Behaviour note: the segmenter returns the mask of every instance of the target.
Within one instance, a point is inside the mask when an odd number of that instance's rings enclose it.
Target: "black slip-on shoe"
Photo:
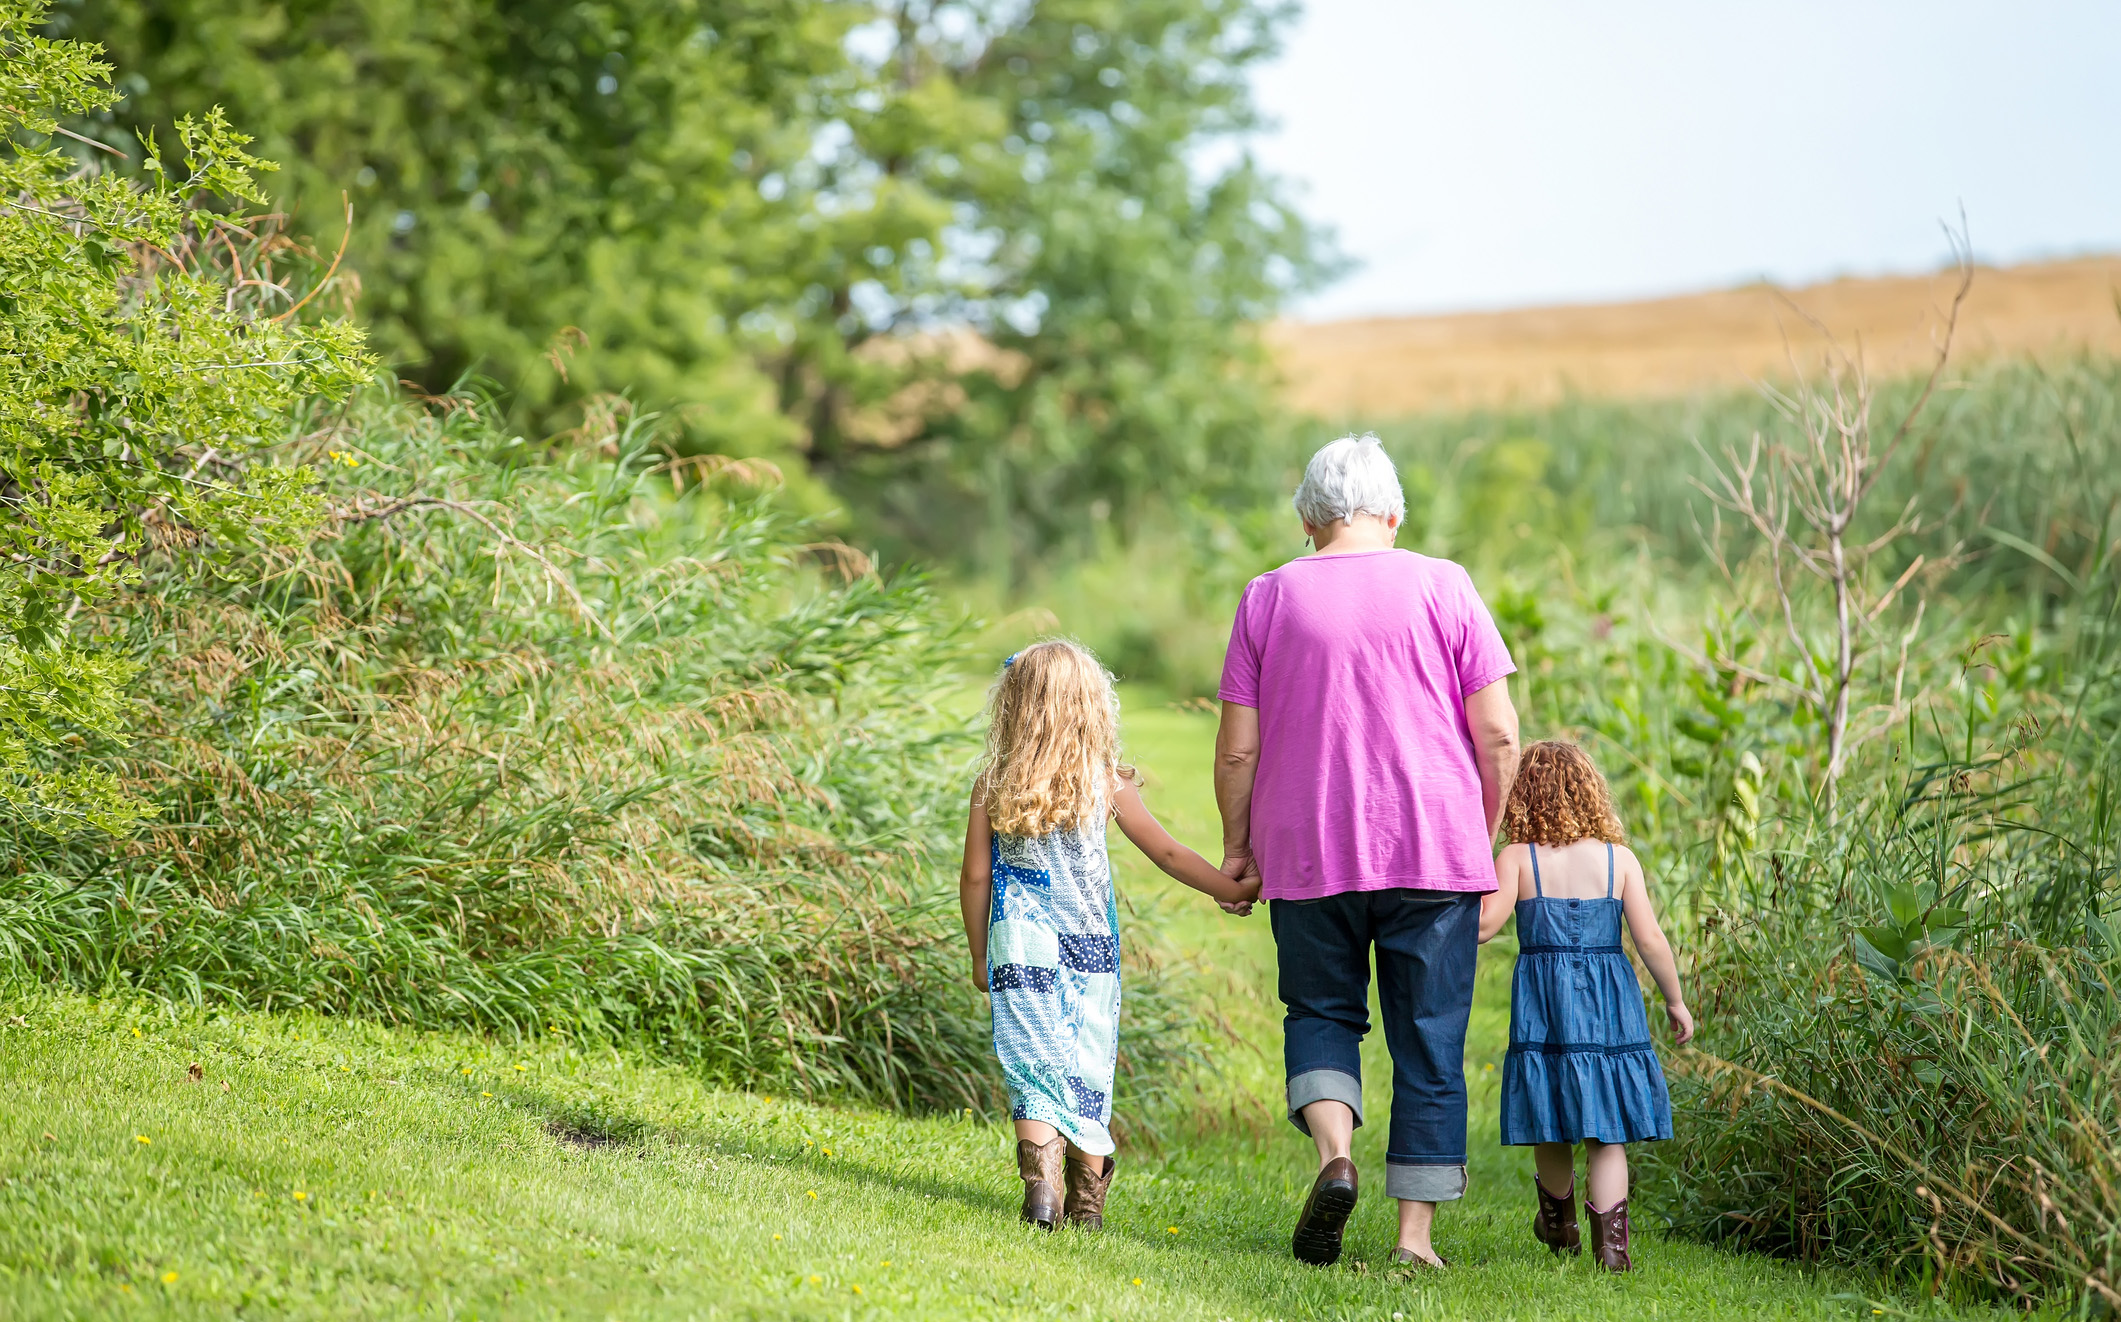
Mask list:
[[[1299,1261],[1320,1266],[1335,1264],[1341,1254],[1344,1228],[1356,1204],[1358,1193],[1356,1168],[1348,1158],[1336,1158],[1326,1164],[1317,1177],[1292,1235],[1292,1252]]]

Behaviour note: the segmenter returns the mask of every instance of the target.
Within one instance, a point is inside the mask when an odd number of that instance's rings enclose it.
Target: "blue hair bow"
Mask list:
[[[1012,665],[1017,660],[1020,653],[1012,653],[1004,660],[1003,665],[1005,669]]]

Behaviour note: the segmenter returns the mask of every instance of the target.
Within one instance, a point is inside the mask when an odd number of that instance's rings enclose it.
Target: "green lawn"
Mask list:
[[[1644,1236],[1634,1277],[1614,1279],[1548,1256],[1530,1239],[1529,1159],[1494,1144],[1492,1074],[1506,1023],[1506,967],[1489,964],[1475,1021],[1473,1194],[1442,1216],[1438,1245],[1458,1264],[1449,1274],[1408,1278],[1385,1268],[1393,1206],[1374,1188],[1358,1209],[1342,1265],[1314,1271],[1289,1259],[1286,1233],[1310,1173],[1309,1145],[1275,1118],[1279,1073],[1264,915],[1238,923],[1201,902],[1183,907],[1131,862],[1124,867],[1140,937],[1197,953],[1240,1044],[1196,1136],[1158,1152],[1124,1152],[1105,1235],[1042,1234],[1018,1226],[1008,1126],[965,1116],[912,1119],[705,1088],[681,1072],[553,1040],[522,1047],[300,1017],[167,1015],[151,1004],[22,993],[0,1002],[0,1063],[10,1094],[0,1113],[0,1316],[622,1317],[1561,1318],[1874,1316],[1853,1283]],[[1129,742],[1150,776],[1150,802],[1187,840],[1213,847],[1205,774],[1209,717],[1153,708],[1129,714]],[[1381,1174],[1381,1126],[1359,1134],[1358,1159]],[[1373,1070],[1372,1108],[1385,1106],[1381,1056]]]

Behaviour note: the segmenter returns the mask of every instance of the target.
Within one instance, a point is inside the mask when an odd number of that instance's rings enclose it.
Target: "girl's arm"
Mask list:
[[[1518,873],[1526,852],[1523,846],[1514,844],[1505,847],[1495,860],[1498,889],[1482,897],[1479,942],[1485,944],[1495,937],[1513,914],[1519,891]]]
[[[988,992],[987,947],[992,887],[991,828],[979,790],[975,788],[968,816],[968,827],[960,877],[961,914],[969,944],[975,988]]]
[[[1638,953],[1657,984],[1666,1002],[1666,1012],[1678,1045],[1685,1045],[1694,1036],[1694,1021],[1684,999],[1670,945],[1655,916],[1641,866],[1630,850],[1623,848],[1617,851],[1623,861],[1622,892],[1624,913]]]
[[[1134,785],[1122,781],[1115,794],[1114,803],[1119,824],[1125,836],[1164,872],[1186,885],[1224,903],[1241,903],[1257,899],[1261,888],[1256,872],[1242,881],[1232,879],[1193,850],[1176,841],[1149,812]]]

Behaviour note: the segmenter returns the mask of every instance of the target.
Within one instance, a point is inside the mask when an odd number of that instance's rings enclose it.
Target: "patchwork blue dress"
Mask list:
[[[994,1047],[1006,1079],[1014,1118],[1049,1122],[1081,1151],[1097,1156],[1111,1153],[1115,1146],[1108,1129],[1116,1056],[1120,990],[1115,898],[1106,846],[1104,811],[1098,811],[1086,826],[1029,838],[994,832],[991,849],[993,880],[988,947],[988,968]]]
[[[1530,848],[1535,894],[1515,905],[1519,951],[1513,979],[1510,1043],[1505,1061],[1501,1101],[1501,1140],[1505,1145],[1574,1144],[1587,1138],[1609,1143],[1656,1141],[1673,1136],[1667,1085],[1651,1040],[1643,993],[1621,943],[1623,904],[1614,894],[1612,846],[1607,845],[1608,889],[1604,899],[1560,899],[1542,895],[1536,845]]]

